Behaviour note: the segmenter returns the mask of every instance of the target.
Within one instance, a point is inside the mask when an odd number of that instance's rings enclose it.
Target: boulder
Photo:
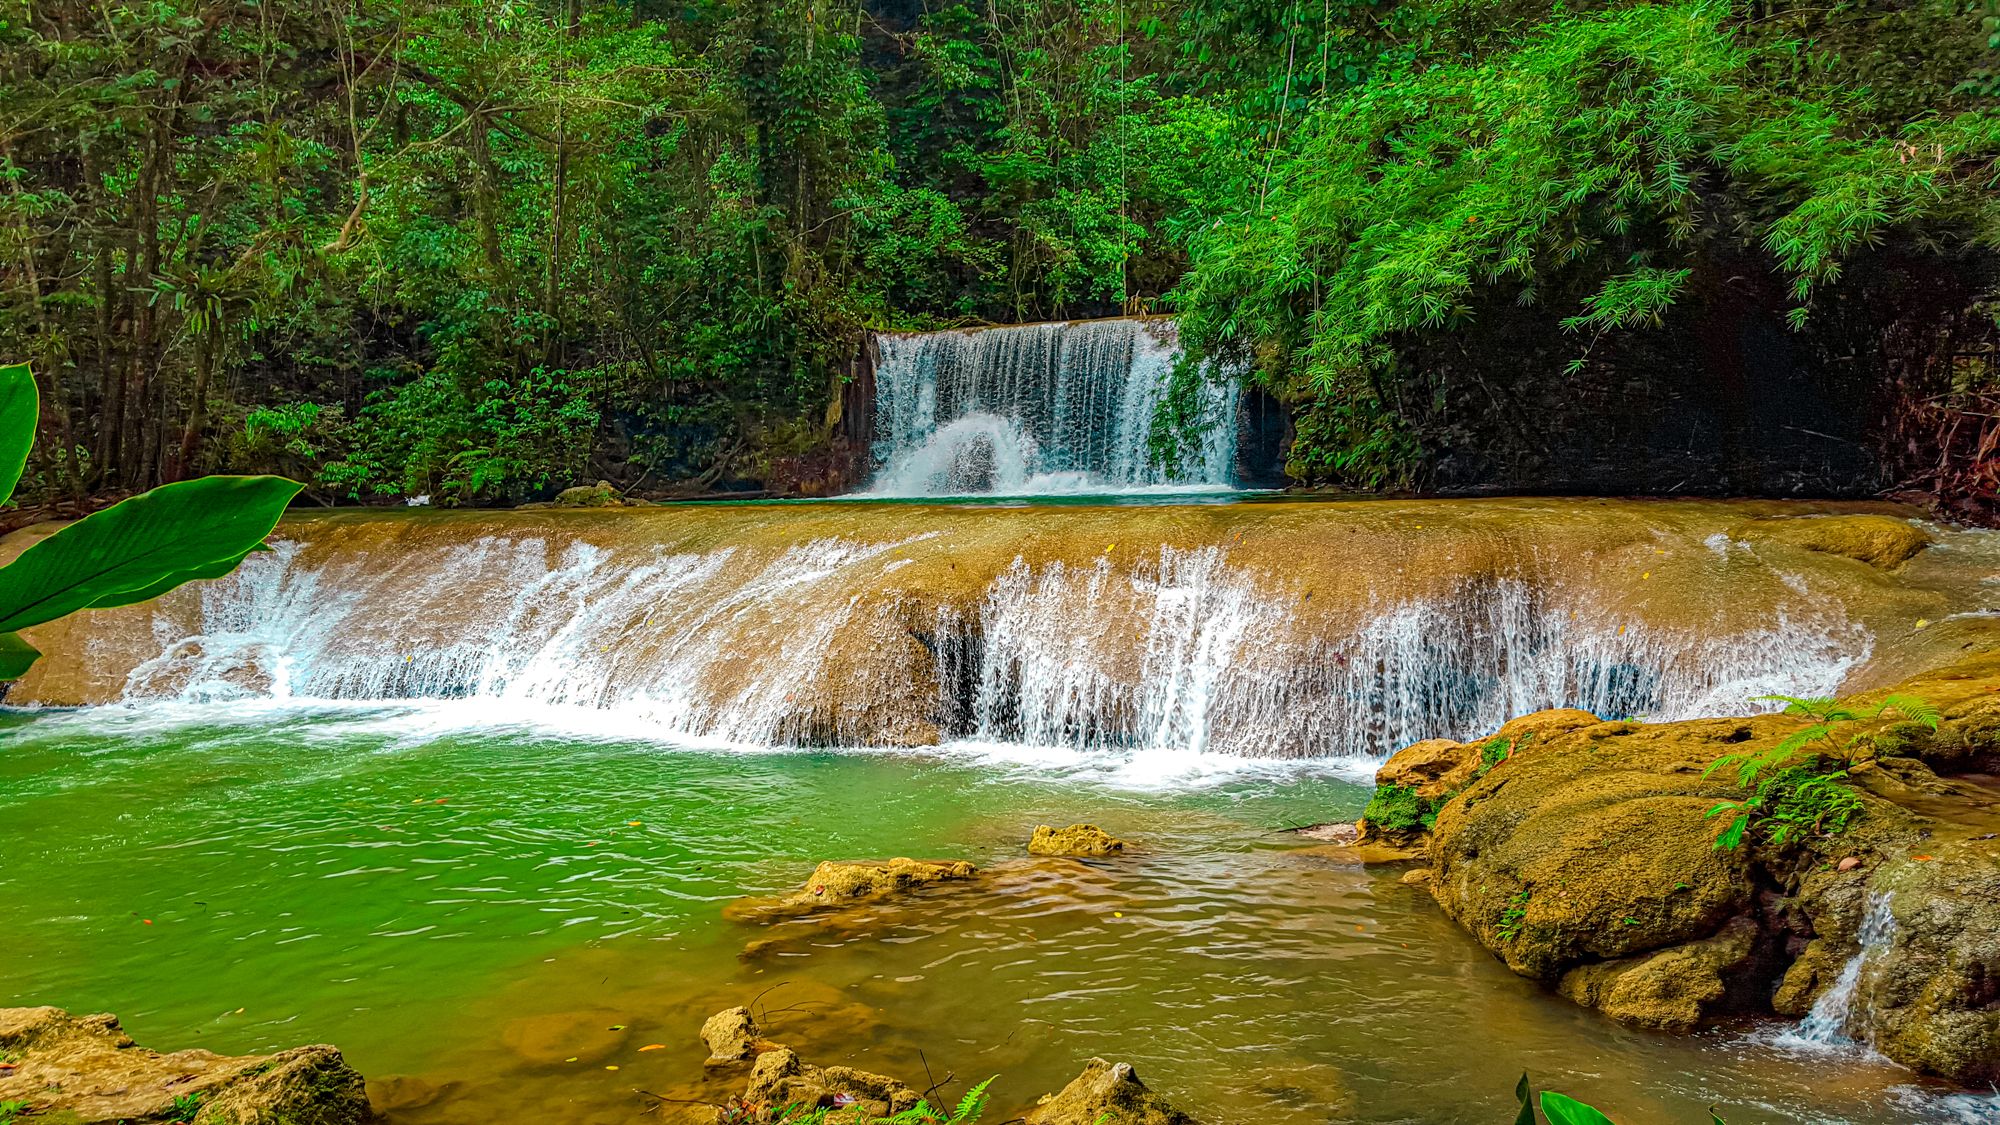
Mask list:
[[[1122,853],[1126,846],[1125,842],[1108,834],[1096,825],[1078,823],[1059,829],[1043,824],[1036,828],[1028,845],[1028,852],[1033,855],[1050,856],[1101,856]]]
[[[893,1078],[841,1066],[822,1068],[806,1063],[789,1047],[778,1046],[757,1056],[743,1100],[753,1107],[770,1109],[791,1108],[806,1111],[824,1108],[851,1109],[858,1120],[872,1120],[909,1110],[920,1100],[919,1093]]]
[[[1745,916],[1733,920],[1713,937],[1636,957],[1581,966],[1566,973],[1558,983],[1559,994],[1633,1026],[1676,1032],[1690,1032],[1709,1022],[1739,991],[1731,986],[1751,960],[1759,933],[1756,923]]]
[[[1453,795],[1471,782],[1479,771],[1481,750],[1479,745],[1463,743],[1448,739],[1430,739],[1413,744],[1392,755],[1377,771],[1375,780],[1378,787],[1394,786],[1411,791],[1425,800],[1438,801]]]
[[[827,861],[818,865],[803,889],[780,900],[779,907],[792,910],[815,910],[900,894],[941,883],[970,880],[978,873],[973,864],[963,861],[923,861],[896,857],[884,863]]]
[[[1872,1045],[1888,1057],[1923,1071],[1980,1087],[2000,1081],[2000,849],[1992,839],[1937,846],[1924,860],[1911,859],[1884,872],[1870,887],[1889,896],[1892,926],[1886,948],[1871,956],[1861,991]]]
[[[621,494],[607,481],[599,481],[593,486],[577,486],[562,490],[555,498],[553,506],[561,508],[614,507],[623,506],[625,502]]]
[[[1023,1116],[1026,1125],[1194,1125],[1194,1120],[1144,1085],[1129,1063],[1112,1064],[1095,1057],[1087,1063],[1082,1073],[1057,1093],[1045,1096]]]
[[[1730,920],[1748,912],[1754,895],[1747,852],[1713,847],[1719,824],[1707,814],[1718,801],[1736,795],[1724,780],[1702,778],[1702,767],[1735,741],[1738,721],[1726,720],[1657,725],[1597,724],[1538,740],[1540,748],[1479,779],[1439,811],[1429,851],[1434,892],[1445,911],[1520,974],[1553,983],[1580,966],[1628,958],[1712,937]]]
[[[1807,550],[1849,558],[1886,570],[1894,570],[1934,542],[1934,537],[1907,520],[1882,515],[1852,514],[1759,518],[1736,527],[1734,537],[1746,540],[1761,540],[1781,542]]]
[[[704,1022],[699,1035],[710,1053],[705,1066],[725,1066],[752,1059],[774,1046],[761,1037],[759,1029],[747,1008],[738,1006],[717,1013]]]
[[[361,1125],[373,1118],[362,1076],[346,1065],[338,1049],[323,1045],[299,1047],[270,1055],[222,1056],[201,1049],[162,1054],[136,1046],[111,1015],[73,1016],[55,1007],[0,1009],[0,1051],[14,1060],[14,1068],[0,1073],[0,1102],[24,1101],[34,1117],[80,1125],[136,1121],[179,1120],[201,1125],[236,1125],[241,1122],[284,1122],[288,1125]]]

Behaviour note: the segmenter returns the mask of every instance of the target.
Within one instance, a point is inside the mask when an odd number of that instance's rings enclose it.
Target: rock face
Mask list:
[[[789,1048],[780,1046],[758,1055],[743,1099],[753,1106],[774,1108],[791,1107],[808,1111],[821,1108],[851,1108],[856,1120],[873,1120],[910,1109],[919,1101],[919,1093],[893,1078],[842,1066],[820,1068],[805,1062]]]
[[[1986,781],[1939,778],[1930,768],[1990,764],[2000,749],[2000,657],[1984,652],[1894,690],[1937,704],[1945,719],[1935,733],[1887,720],[1840,732],[1865,734],[1845,795],[1854,812],[1844,831],[1824,832],[1808,812],[1790,837],[1754,828],[1740,848],[1714,846],[1728,816],[1710,816],[1718,802],[1743,798],[1729,769],[1704,779],[1705,768],[1721,755],[1771,748],[1801,722],[1777,715],[1653,724],[1583,721],[1584,716],[1547,713],[1508,724],[1518,733],[1510,753],[1435,805],[1433,830],[1417,835],[1429,867],[1428,885],[1445,912],[1515,971],[1627,1023],[1671,1031],[1689,1031],[1735,1012],[1804,1015],[1860,951],[1864,917],[1874,904],[1888,903],[1894,925],[1871,941],[1849,1031],[1891,1058],[1923,1071],[1977,1084],[2000,1080],[2000,837],[1999,794]],[[1388,777],[1416,784],[1449,754],[1425,743]]]
[[[2000,848],[1990,838],[1940,846],[1931,860],[1911,861],[1885,872],[1876,885],[1888,896],[1893,923],[1888,944],[1864,975],[1861,998],[1871,1044],[1890,1057],[1919,1069],[1980,1086],[2000,1081]]]
[[[1027,1125],[1195,1125],[1195,1120],[1146,1087],[1129,1063],[1112,1064],[1095,1057],[1089,1061],[1081,1075],[1055,1094],[1046,1096],[1023,1117]]]
[[[201,1049],[162,1054],[136,1046],[111,1015],[72,1016],[58,1008],[0,1009],[0,1050],[15,1058],[15,1069],[0,1073],[0,1102],[25,1101],[32,1116],[75,1125],[121,1122],[191,1121],[196,1125],[246,1125],[269,1122],[291,1125],[360,1125],[373,1119],[362,1076],[347,1066],[338,1050],[325,1045],[300,1047],[266,1056],[223,1057]]]
[[[1060,829],[1044,824],[1036,828],[1028,845],[1029,854],[1047,856],[1102,856],[1122,853],[1126,846],[1125,842],[1110,835],[1096,825],[1088,824],[1074,824]]]
[[[978,873],[973,864],[963,861],[922,861],[896,857],[884,863],[826,861],[818,865],[803,889],[782,899],[779,905],[784,908],[813,910],[889,896],[940,883],[970,880]]]

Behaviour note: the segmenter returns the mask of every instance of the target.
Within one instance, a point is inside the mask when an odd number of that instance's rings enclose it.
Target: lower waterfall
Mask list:
[[[42,639],[49,656],[8,702],[469,700],[609,715],[672,741],[756,747],[998,743],[1061,751],[1132,750],[1208,757],[1373,759],[1424,737],[1473,737],[1529,710],[1574,705],[1607,717],[1672,718],[1757,711],[1762,693],[1833,694],[1870,656],[1873,640],[1835,580],[1850,570],[1807,576],[1725,543],[1700,519],[1663,537],[1645,511],[1579,524],[1433,504],[1429,524],[1365,525],[1330,504],[1046,513],[825,506],[808,509],[666,510],[606,518],[535,513],[352,517],[288,522],[274,551],[251,557],[237,574],[143,606],[86,615],[68,635]],[[1428,553],[1410,553],[1403,536],[1435,535]],[[1736,604],[1722,606],[1703,590],[1727,582]]]

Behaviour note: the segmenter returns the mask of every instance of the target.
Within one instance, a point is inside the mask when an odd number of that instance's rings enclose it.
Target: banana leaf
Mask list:
[[[25,364],[0,366],[0,503],[5,503],[12,493],[25,468],[26,461],[36,433],[39,411],[38,393],[29,367]]]
[[[185,582],[224,575],[266,537],[302,485],[280,477],[217,477],[166,485],[96,513],[31,546],[12,563],[0,569],[0,633],[12,632],[87,608],[106,608],[146,600]]]

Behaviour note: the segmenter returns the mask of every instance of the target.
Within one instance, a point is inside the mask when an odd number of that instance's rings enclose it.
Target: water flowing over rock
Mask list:
[[[1212,756],[1373,758],[1423,738],[1467,739],[1523,713],[1559,706],[1660,719],[1761,710],[1760,693],[1826,694],[1879,678],[1877,636],[1899,637],[1879,658],[1912,661],[1954,635],[1944,624],[1911,634],[1909,622],[1948,617],[1954,602],[1923,583],[1932,561],[1955,557],[1946,546],[1917,556],[1897,576],[1791,543],[1739,543],[1725,530],[1777,505],[1459,501],[990,509],[828,504],[463,513],[359,512],[287,520],[272,551],[252,557],[230,578],[183,589],[147,605],[88,613],[32,632],[47,657],[8,695],[9,703],[67,705],[122,701],[402,702],[478,724],[555,722],[686,745],[902,747],[942,743],[1141,755],[1160,762]]]
[[[1152,451],[1154,420],[1179,351],[1173,323],[1165,320],[1113,319],[878,338],[881,359],[876,369],[876,459],[880,468],[868,492],[886,496],[1062,493],[1170,485],[1229,486],[1236,449],[1238,387],[1232,379],[1205,379],[1196,386],[1194,418],[1203,437],[1170,468],[1157,462]]]

